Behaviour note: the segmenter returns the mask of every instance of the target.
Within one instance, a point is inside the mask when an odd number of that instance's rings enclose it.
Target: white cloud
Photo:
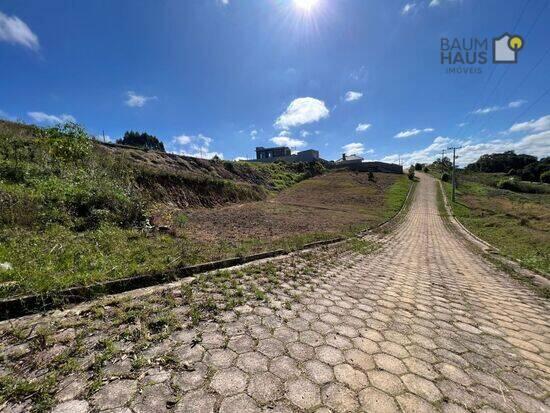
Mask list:
[[[414,9],[416,5],[416,3],[406,3],[402,9],[401,14],[404,15],[411,13]]]
[[[365,153],[365,149],[363,143],[353,142],[342,146],[342,148],[346,154],[347,155],[360,155],[364,153]]]
[[[502,109],[498,106],[491,106],[489,107],[479,108],[471,112],[472,114],[481,115],[489,114],[490,113],[501,110]]]
[[[520,123],[516,123],[510,127],[509,132],[519,132],[523,131],[534,132],[539,132],[543,131],[550,130],[550,115],[547,115],[540,118],[535,120],[535,119],[528,121]]]
[[[125,94],[127,94],[127,99],[125,100],[125,104],[130,107],[143,107],[148,101],[152,100],[156,100],[158,98],[155,96],[149,96],[151,97],[136,94],[134,91],[129,91]]]
[[[182,134],[183,135],[176,136],[172,139],[179,145],[185,145],[190,143],[192,139],[192,137],[188,135]]]
[[[43,112],[27,112],[28,116],[36,122],[41,123],[46,123],[53,124],[69,122],[76,122],[76,120],[73,116],[68,114],[54,115],[47,114]]]
[[[460,124],[459,122],[458,127],[463,127],[467,125],[469,123],[463,122],[461,123]]]
[[[225,6],[229,4],[229,0],[220,0],[220,3],[224,5]]]
[[[285,146],[293,148],[299,148],[304,147],[307,143],[305,141],[288,137],[289,136],[278,136],[270,139],[272,142],[279,146]]]
[[[4,41],[13,44],[18,44],[37,51],[40,47],[38,38],[24,22],[15,16],[8,16],[0,12],[0,41]]]
[[[363,132],[368,130],[372,125],[367,123],[359,123],[357,127],[356,126],[356,131],[359,132]]]
[[[255,140],[258,134],[258,131],[255,129],[250,132],[250,136],[251,140]]]
[[[210,145],[213,141],[213,139],[200,133],[197,135],[188,135],[184,134],[173,137],[173,142],[176,148],[173,152],[181,155],[199,158],[210,159],[216,156],[223,159],[223,153],[212,151]]]
[[[350,102],[358,100],[363,96],[363,93],[354,91],[348,91],[345,95],[345,100],[346,102]]]
[[[471,112],[473,114],[480,115],[484,115],[498,111],[509,109],[511,109],[518,108],[528,102],[525,100],[515,100],[517,101],[513,101],[509,102],[506,106],[490,106],[482,108],[479,108]]]
[[[429,7],[433,7],[438,6],[441,4],[440,0],[431,0],[429,4]]]
[[[303,130],[300,132],[300,136],[303,138],[305,138],[311,134],[311,133],[305,130]]]
[[[525,100],[521,100],[521,99],[519,100],[510,102],[508,105],[509,108],[516,108],[520,107],[526,103],[528,102]]]
[[[422,163],[431,163],[437,158],[441,156],[441,151],[452,145],[461,146],[463,147],[457,150],[457,165],[463,166],[476,161],[483,154],[497,153],[512,150],[518,153],[525,153],[540,157],[548,156],[550,152],[550,130],[536,134],[528,135],[516,141],[512,140],[500,140],[500,139],[477,143],[470,141],[465,141],[439,136],[430,145],[425,148],[415,151],[398,155],[394,154],[382,158],[382,161],[387,162],[397,163],[400,157],[403,165],[409,165],[417,162]]]
[[[285,111],[275,122],[274,126],[279,129],[288,129],[288,128],[316,122],[324,118],[328,117],[330,113],[323,101],[310,97],[301,97],[303,98],[298,98],[292,101]]]
[[[393,137],[398,138],[404,138],[417,135],[424,132],[425,133],[432,132],[435,130],[432,128],[426,128],[422,129],[412,128],[414,129],[410,129],[402,131],[398,133]]]

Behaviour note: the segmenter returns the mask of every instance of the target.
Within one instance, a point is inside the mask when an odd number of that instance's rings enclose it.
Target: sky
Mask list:
[[[335,161],[344,153],[361,155],[366,159],[400,163],[431,162],[445,149],[456,146],[459,166],[475,161],[481,154],[513,150],[542,157],[550,154],[550,0],[259,0],[105,0],[83,1],[61,0],[2,0],[0,10],[0,117],[45,126],[67,121],[78,121],[92,134],[113,142],[129,130],[144,131],[159,137],[169,152],[208,158],[217,155],[225,159],[253,158],[255,147],[288,146],[293,150],[318,149],[322,158]],[[493,63],[493,40],[506,33],[522,36],[522,48],[515,53],[516,63]],[[469,55],[475,61],[442,61],[442,38],[453,44],[452,57]]]

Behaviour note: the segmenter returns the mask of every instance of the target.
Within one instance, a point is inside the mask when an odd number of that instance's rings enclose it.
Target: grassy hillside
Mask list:
[[[307,180],[315,172],[309,165],[255,164],[204,160],[136,149],[107,146],[91,141],[77,125],[45,129],[1,123],[0,130],[6,133],[0,136],[0,264],[0,297],[47,291],[139,274],[281,247],[292,249],[314,240],[329,238],[376,222],[390,215],[401,203],[408,185],[402,176],[379,175],[376,182],[368,181],[366,174],[328,174],[324,177]]]
[[[504,178],[504,174],[472,173],[460,173],[458,180],[457,202],[452,205],[453,211],[457,218],[473,233],[500,249],[502,253],[518,260],[526,267],[544,272],[550,273],[550,184],[524,184],[536,186],[536,191],[532,189],[528,191],[540,193],[524,193],[497,188],[497,184]],[[448,182],[443,185],[450,200],[451,186]]]

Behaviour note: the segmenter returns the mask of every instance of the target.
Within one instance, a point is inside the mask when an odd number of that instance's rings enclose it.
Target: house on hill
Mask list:
[[[302,151],[292,154],[290,148],[286,147],[271,147],[273,148],[256,147],[256,157],[255,162],[273,162],[277,161],[294,162],[306,162],[323,161],[320,157],[318,151],[311,149]]]
[[[363,162],[364,158],[354,154],[346,155],[348,154],[343,153],[341,158],[334,162],[340,166],[354,164],[359,164]]]

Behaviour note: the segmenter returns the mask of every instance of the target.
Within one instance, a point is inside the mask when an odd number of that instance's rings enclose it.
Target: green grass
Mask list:
[[[390,188],[386,194],[386,206],[384,214],[384,218],[388,219],[394,216],[400,210],[404,203],[411,184],[411,181],[403,174]]]
[[[502,253],[521,262],[525,267],[545,273],[550,273],[550,226],[548,220],[550,212],[550,194],[526,194],[497,189],[486,184],[493,181],[494,177],[481,175],[477,183],[474,174],[469,174],[468,179],[462,179],[457,192],[457,202],[451,204],[454,215],[474,234],[498,248]],[[451,200],[451,184],[443,183],[447,198]]]

